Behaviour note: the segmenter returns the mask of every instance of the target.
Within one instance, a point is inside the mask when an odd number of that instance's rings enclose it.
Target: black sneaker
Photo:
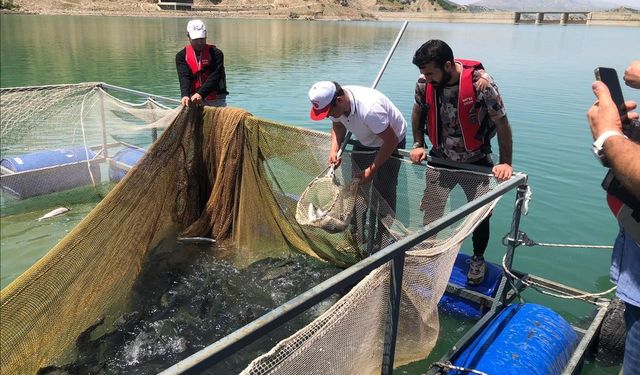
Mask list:
[[[484,258],[481,256],[474,256],[470,259],[469,270],[467,277],[468,278],[467,283],[469,285],[478,285],[482,283],[485,276],[486,266]]]

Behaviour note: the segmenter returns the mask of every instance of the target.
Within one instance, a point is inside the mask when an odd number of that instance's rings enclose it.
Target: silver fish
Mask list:
[[[319,208],[315,208],[312,203],[310,203],[308,209],[308,215],[310,222],[314,222],[322,218],[328,213],[324,211]]]
[[[185,243],[204,244],[208,243],[212,244],[217,242],[215,241],[217,240],[209,238],[205,237],[178,237],[177,240],[180,243]]]
[[[47,213],[41,217],[37,219],[39,221],[60,215],[61,215],[71,210],[70,208],[63,207],[59,207]]]

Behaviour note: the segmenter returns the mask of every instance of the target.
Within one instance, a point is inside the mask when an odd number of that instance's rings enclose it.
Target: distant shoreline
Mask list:
[[[514,24],[514,12],[497,12],[465,13],[449,12],[437,14],[426,14],[418,12],[385,11],[369,12],[371,13],[347,11],[342,14],[338,12],[327,12],[330,14],[322,14],[314,12],[296,14],[295,8],[265,9],[254,9],[250,7],[240,10],[193,10],[189,11],[167,10],[161,10],[155,8],[136,11],[108,9],[38,9],[2,10],[0,14],[29,15],[79,16],[145,17],[150,18],[220,18],[249,19],[278,19],[321,20],[384,21],[405,21],[431,23],[464,23],[487,24]],[[640,14],[629,12],[591,12],[589,22],[569,20],[568,25],[607,26],[631,26],[640,27]],[[551,21],[545,19],[542,25],[551,24],[559,24],[558,20]],[[518,24],[533,24],[533,20],[523,20]]]

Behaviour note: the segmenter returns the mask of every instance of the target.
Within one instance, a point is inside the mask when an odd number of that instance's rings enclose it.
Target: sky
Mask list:
[[[640,0],[601,0],[611,3],[615,5],[626,5],[635,8],[640,8]],[[479,1],[480,0],[451,0],[459,4],[464,5],[465,5]]]

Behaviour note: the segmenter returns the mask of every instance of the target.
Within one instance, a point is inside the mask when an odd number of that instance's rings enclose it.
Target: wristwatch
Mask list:
[[[597,159],[604,165],[608,167],[608,163],[606,162],[603,147],[604,144],[607,139],[613,136],[620,136],[627,137],[619,131],[610,130],[603,133],[596,139],[592,145],[592,151]]]
[[[414,142],[412,147],[413,149],[420,148],[424,148],[424,145],[422,143],[418,142]]]

